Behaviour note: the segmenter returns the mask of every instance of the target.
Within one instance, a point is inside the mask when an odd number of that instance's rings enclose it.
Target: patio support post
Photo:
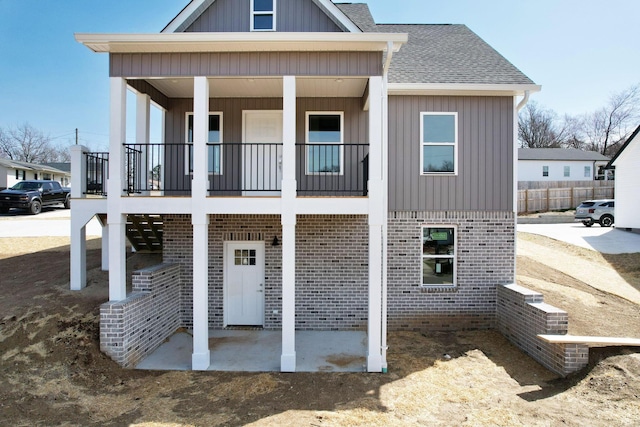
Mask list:
[[[70,253],[70,290],[80,290],[86,288],[86,228],[84,223],[78,220],[78,215],[72,215],[70,223],[71,230]]]
[[[281,372],[295,372],[296,368],[295,333],[295,268],[296,262],[295,258],[296,246],[296,193],[297,189],[295,165],[296,119],[296,81],[295,76],[283,76],[283,150],[282,169],[283,175],[281,196],[282,208],[281,214],[282,232],[282,343]]]
[[[108,223],[102,224],[101,254],[101,271],[109,271],[109,227]]]
[[[369,289],[368,312],[368,343],[367,372],[382,372],[382,342],[381,338],[382,328],[382,256],[384,209],[383,167],[382,144],[382,109],[383,105],[382,98],[382,76],[371,76],[369,82],[370,107],[369,112],[369,135],[370,139],[369,158],[369,179],[368,183],[369,197],[369,210],[368,214],[369,234]]]
[[[210,364],[210,352],[208,344],[209,335],[208,300],[208,265],[209,217],[205,209],[208,186],[208,156],[206,155],[208,136],[209,84],[207,77],[194,77],[194,121],[193,144],[193,172],[191,205],[193,233],[193,343],[192,370],[207,370]]]
[[[136,93],[136,144],[148,144],[150,141],[150,95],[142,93]],[[137,181],[142,189],[148,189],[148,183],[149,169],[148,148],[146,145],[142,145],[140,151],[141,162],[137,171]],[[149,191],[143,191],[140,195],[149,195]]]
[[[123,144],[126,140],[126,90],[127,84],[125,78],[114,77],[110,79],[110,123],[109,176],[107,184],[108,191],[107,206],[107,219],[109,226],[109,301],[120,301],[126,299],[126,215],[123,211],[121,197],[123,193],[123,180],[125,173],[124,151]]]

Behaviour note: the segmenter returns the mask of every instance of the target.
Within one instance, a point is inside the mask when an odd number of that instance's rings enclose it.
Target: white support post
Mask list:
[[[86,191],[87,171],[87,166],[84,153],[89,150],[81,145],[74,145],[70,147],[71,155],[71,198],[80,198],[84,197]]]
[[[86,288],[86,229],[84,219],[72,214],[70,223],[71,229],[70,256],[70,290],[80,290]]]
[[[296,261],[295,257],[296,247],[296,193],[297,189],[295,165],[296,152],[295,148],[296,136],[296,78],[292,76],[284,76],[283,81],[283,174],[281,197],[282,208],[281,212],[282,234],[282,339],[281,372],[295,372],[296,368],[295,333],[295,271]]]
[[[102,227],[101,250],[101,271],[109,271],[109,225],[105,223]]]
[[[136,144],[150,144],[150,96],[143,93],[136,93]],[[137,173],[137,180],[142,186],[142,188],[147,188],[148,184],[149,170],[149,160],[148,156],[149,150],[147,145],[142,145],[140,152],[141,159]],[[140,195],[148,195],[148,192],[144,192]]]
[[[383,163],[382,159],[383,129],[381,120],[383,107],[382,96],[382,76],[372,76],[369,81],[370,106],[369,113],[369,136],[370,140],[369,153],[369,180],[368,184],[369,198],[369,290],[368,313],[368,345],[367,368],[368,372],[382,372],[382,364],[382,252],[384,212]]]
[[[107,219],[109,226],[109,247],[108,254],[110,266],[109,273],[109,301],[120,301],[126,299],[126,215],[123,211],[121,197],[123,193],[125,172],[124,151],[123,145],[126,140],[126,79],[113,76],[110,80],[110,136],[108,194],[107,201]]]
[[[210,364],[210,352],[208,344],[209,336],[209,324],[208,307],[209,303],[208,286],[208,263],[209,253],[208,249],[209,217],[205,209],[205,204],[208,188],[207,142],[208,138],[209,84],[207,77],[194,77],[194,112],[193,157],[192,204],[193,246],[193,343],[192,370],[207,370]]]

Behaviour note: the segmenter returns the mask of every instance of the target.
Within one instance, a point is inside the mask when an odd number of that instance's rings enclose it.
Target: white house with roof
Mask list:
[[[609,166],[615,166],[616,175],[615,188],[616,199],[615,214],[615,222],[616,228],[635,230],[640,230],[640,183],[640,126],[638,126],[629,138],[616,154],[611,160]]]
[[[383,373],[387,368],[387,331],[437,331],[497,328],[552,369],[564,368],[565,356],[574,354],[538,341],[536,334],[560,330],[557,311],[546,330],[540,318],[514,319],[524,311],[509,308],[542,301],[514,285],[517,196],[517,112],[540,87],[464,25],[412,25],[376,24],[366,4],[341,4],[326,0],[193,0],[158,34],[76,34],[76,39],[91,51],[109,56],[110,108],[110,145],[108,153],[93,153],[81,146],[72,147],[71,288],[78,291],[86,286],[86,223],[97,214],[103,222],[103,264],[109,271],[109,299],[100,309],[100,348],[123,367],[135,367],[180,330],[188,330],[189,352],[180,364],[194,370],[209,370],[219,360],[220,348],[209,340],[210,333],[240,329],[275,333],[277,354],[251,349],[283,372],[298,371],[301,361],[315,357],[300,337],[323,331],[323,348],[339,344],[339,333],[358,332],[363,346],[356,369]],[[162,251],[162,264],[134,273],[132,288],[127,289],[127,238],[137,250]],[[163,142],[150,143],[150,106],[161,109]],[[135,138],[127,138],[127,91],[135,93]],[[531,327],[528,338],[518,336],[520,327]]]
[[[597,176],[599,171],[607,165],[609,158],[597,152],[563,148],[518,148],[518,181],[585,181],[594,180]]]
[[[39,179],[54,180],[59,182],[64,186],[69,186],[71,177],[70,171],[66,171],[49,165],[39,164],[10,160],[11,159],[0,158],[0,189],[8,188],[23,180]]]

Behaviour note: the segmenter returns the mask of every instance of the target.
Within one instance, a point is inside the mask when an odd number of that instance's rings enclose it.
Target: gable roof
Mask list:
[[[608,161],[609,158],[597,152],[574,149],[554,148],[518,148],[518,160],[537,160],[560,161]]]
[[[367,4],[361,3],[339,3],[335,5],[363,32],[378,32],[377,26],[371,14]]]
[[[192,0],[182,10],[178,15],[169,22],[161,32],[166,33],[182,32],[187,28],[205,11],[217,0]],[[350,19],[330,0],[311,0],[339,27],[346,32],[361,32],[361,29]]]
[[[42,164],[35,164],[26,162],[11,160],[13,159],[0,158],[0,166],[13,169],[21,169],[37,171],[49,172],[61,174],[68,174],[69,172],[50,166]]]
[[[627,147],[631,144],[640,132],[640,125],[639,125],[632,134],[617,152],[609,162],[606,167],[609,168],[613,166],[613,164]]]

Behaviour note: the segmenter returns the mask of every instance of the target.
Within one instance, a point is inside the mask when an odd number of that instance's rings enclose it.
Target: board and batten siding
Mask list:
[[[382,75],[382,54],[378,52],[198,52],[194,53],[110,53],[110,77],[146,78],[151,77],[183,77],[204,76],[213,77],[236,76],[302,76],[315,76],[368,77]]]
[[[422,96],[389,96],[389,211],[513,211],[514,101],[512,97]],[[420,129],[420,112],[458,112],[458,176],[421,176],[420,153],[421,148]]]
[[[280,32],[338,32],[342,31],[326,14],[311,1],[289,0],[277,0],[276,9],[276,30]],[[187,32],[250,32],[250,0],[217,0],[184,31]]]

